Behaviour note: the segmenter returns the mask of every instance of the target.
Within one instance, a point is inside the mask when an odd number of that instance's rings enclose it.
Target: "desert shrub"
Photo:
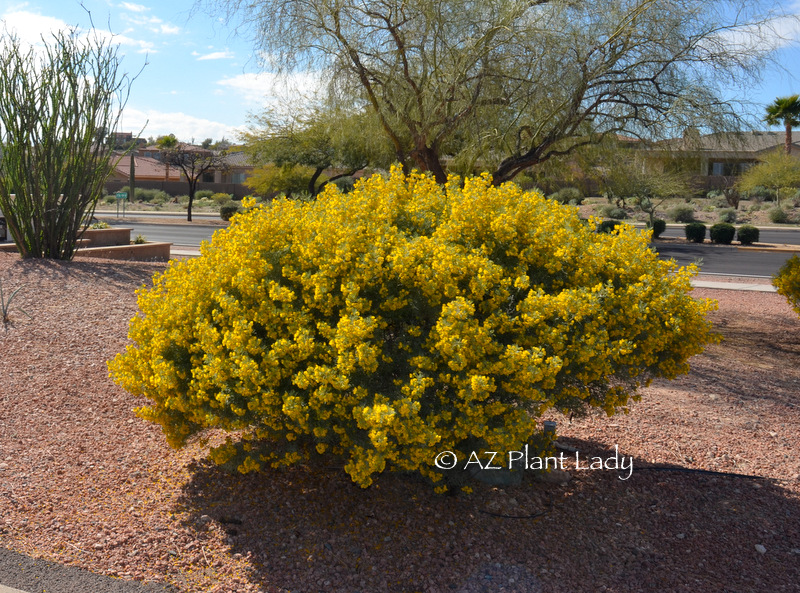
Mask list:
[[[347,176],[335,180],[333,182],[342,193],[348,193],[354,190],[354,178]]]
[[[741,244],[746,245],[758,242],[759,240],[760,231],[757,227],[750,225],[741,225],[737,231],[737,239]]]
[[[576,212],[510,183],[494,188],[488,175],[441,185],[418,173],[407,177],[396,167],[389,176],[363,180],[346,196],[332,185],[311,202],[281,199],[257,207],[248,199],[243,212],[201,248],[201,257],[174,263],[137,294],[140,311],[131,321],[128,348],[109,363],[115,381],[130,392],[151,400],[136,412],[140,417],[160,424],[170,444],[177,447],[208,429],[230,431],[228,440],[211,450],[212,459],[244,472],[299,463],[318,453],[340,461],[353,480],[365,487],[384,469],[420,472],[444,490],[454,475],[433,465],[437,452],[452,451],[464,462],[472,450],[494,450],[501,456],[530,442],[537,451],[546,446],[536,420],[549,408],[572,414],[598,407],[609,414],[622,410],[653,377],[672,377],[688,371],[687,360],[713,338],[705,315],[714,303],[690,297],[690,279],[697,269],[658,259],[643,234],[625,224],[614,234],[599,234],[579,220]]]
[[[621,226],[623,224],[620,220],[611,219],[600,222],[597,227],[597,232],[602,233],[609,233]]]
[[[720,222],[731,223],[735,223],[737,219],[737,211],[733,208],[724,208],[718,212],[718,218]]]
[[[145,236],[141,234],[137,234],[137,235],[132,242],[134,243],[132,244],[143,244],[147,243],[147,240]]]
[[[736,233],[736,229],[732,224],[725,222],[720,222],[711,226],[709,233],[711,241],[718,244],[730,244],[733,240]]]
[[[136,201],[145,202],[152,202],[159,190],[153,189],[136,188],[135,194],[136,198]]]
[[[706,230],[706,226],[705,224],[697,222],[686,224],[685,229],[685,236],[687,240],[697,243],[701,243],[705,240]]]
[[[751,202],[748,208],[749,212],[756,212],[761,210],[762,208],[762,204],[758,202]]]
[[[221,206],[225,205],[233,201],[233,197],[231,194],[223,193],[216,193],[212,195],[211,194],[210,199],[218,205]]]
[[[580,205],[584,198],[583,192],[579,189],[575,187],[564,187],[549,196],[550,198],[563,204]]]
[[[108,229],[112,227],[109,223],[102,221],[98,221],[93,223],[88,227],[91,229]]]
[[[214,194],[213,190],[203,189],[204,190],[199,190],[195,192],[195,200],[199,200],[205,198],[211,198]]]
[[[718,189],[715,189],[708,191],[706,195],[707,198],[712,200],[719,197],[724,197],[724,195],[722,191]]]
[[[769,220],[773,223],[786,223],[788,220],[788,215],[786,211],[779,207],[774,207],[769,210],[768,213]]]
[[[652,229],[653,232],[652,235],[653,238],[657,238],[661,236],[666,229],[666,221],[659,218],[655,218],[652,223],[652,227],[650,221],[647,222],[647,227]]]
[[[600,207],[598,211],[599,216],[606,218],[621,220],[628,218],[628,215],[625,209],[612,205],[607,204]]]
[[[788,301],[797,313],[800,314],[800,259],[796,254],[786,261],[777,274],[773,279],[773,284],[776,288],[778,293],[786,297]]]
[[[690,223],[694,221],[694,207],[690,205],[676,205],[668,210],[668,216],[674,221],[680,223]]]
[[[240,205],[232,201],[229,202],[220,206],[220,218],[225,221],[229,221],[232,217],[232,216],[240,211]]]
[[[102,200],[104,204],[115,204],[116,202],[116,196],[114,195],[105,195]]]
[[[776,195],[775,191],[762,186],[757,186],[747,191],[743,194],[749,201],[760,202],[774,200]]]
[[[183,205],[184,206],[188,205],[189,200],[189,196],[187,195],[180,195],[175,197],[175,199],[179,205]]]

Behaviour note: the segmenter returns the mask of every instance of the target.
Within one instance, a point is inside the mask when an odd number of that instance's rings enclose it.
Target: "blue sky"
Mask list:
[[[185,142],[194,139],[199,142],[206,138],[235,140],[237,131],[247,125],[248,113],[260,113],[267,104],[282,101],[297,102],[299,95],[313,88],[313,77],[299,75],[287,84],[298,91],[287,90],[286,83],[276,83],[274,75],[260,71],[250,41],[233,35],[233,29],[216,18],[200,13],[192,14],[194,0],[139,0],[133,1],[101,0],[31,0],[25,2],[0,0],[0,16],[7,29],[15,30],[22,39],[36,41],[43,32],[75,25],[83,30],[90,29],[92,20],[97,29],[113,33],[124,57],[123,68],[129,72],[137,72],[147,63],[133,86],[120,129],[137,132],[144,127],[143,136],[156,136],[172,133]],[[751,88],[747,95],[739,97],[754,102],[753,111],[760,114],[764,106],[776,97],[800,92],[800,26],[786,21],[775,23],[784,38],[779,44],[778,60],[782,67],[766,72],[763,83]],[[789,12],[800,14],[800,0],[790,0],[776,3]],[[91,12],[91,19],[82,4]]]

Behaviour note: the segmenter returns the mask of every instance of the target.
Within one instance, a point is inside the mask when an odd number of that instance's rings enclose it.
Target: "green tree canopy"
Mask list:
[[[743,173],[739,181],[739,191],[748,191],[760,186],[776,190],[780,201],[780,189],[785,188],[793,188],[800,187],[800,160],[780,150],[775,150],[767,155],[761,162],[751,167]]]
[[[240,137],[251,160],[255,164],[264,166],[273,164],[287,172],[297,166],[310,168],[311,172],[305,189],[312,196],[316,195],[326,184],[342,177],[352,176],[355,172],[368,166],[389,166],[394,156],[370,113],[364,111],[348,112],[318,107],[306,112],[294,114],[288,120],[268,111],[252,120],[251,128]],[[323,179],[322,173],[332,169],[332,173]]]
[[[766,108],[765,122],[770,125],[783,125],[785,129],[785,150],[786,154],[790,154],[792,145],[792,129],[800,124],[800,95],[795,94],[791,96],[778,98]]]
[[[737,108],[717,91],[722,83],[747,83],[769,56],[769,44],[733,42],[730,32],[769,30],[770,14],[758,13],[759,5],[745,0],[509,0],[488,3],[438,0],[199,0],[222,8],[232,20],[239,21],[252,32],[267,66],[285,71],[317,69],[329,77],[328,97],[343,104],[370,107],[400,162],[410,162],[444,182],[446,157],[461,158],[462,153],[493,174],[496,183],[508,180],[527,168],[617,132],[640,137],[662,137],[691,125],[717,130],[734,128],[740,120]]]

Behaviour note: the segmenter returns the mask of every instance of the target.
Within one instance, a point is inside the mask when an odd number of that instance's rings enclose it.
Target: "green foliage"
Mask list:
[[[647,227],[652,229],[653,233],[652,234],[653,238],[659,238],[665,231],[667,227],[666,223],[663,219],[657,218],[653,220],[652,225],[648,220]]]
[[[695,211],[693,206],[687,205],[678,205],[668,209],[668,215],[674,222],[683,223],[688,223],[693,222],[695,218],[694,215]]]
[[[249,177],[245,180],[245,185],[257,195],[266,198],[282,193],[288,197],[306,191],[314,172],[311,168],[305,166],[293,165],[275,166],[277,165],[268,164],[263,166],[255,168]]]
[[[712,242],[719,244],[730,244],[733,240],[736,233],[736,229],[732,224],[725,222],[720,222],[711,226],[709,234]]]
[[[763,157],[761,162],[747,169],[741,176],[738,183],[739,191],[747,191],[752,200],[753,192],[757,191],[764,196],[764,187],[774,191],[769,192],[780,202],[782,188],[795,188],[800,185],[800,161],[783,151],[776,150]],[[788,192],[796,191],[792,189]]]
[[[788,213],[779,206],[777,206],[768,210],[768,214],[769,220],[773,223],[779,223],[777,224],[787,223],[789,219]]]
[[[133,241],[134,244],[143,244],[147,243],[147,241],[146,237],[141,234],[137,234]]]
[[[628,214],[626,210],[609,204],[601,206],[598,210],[598,214],[603,217],[612,219],[623,220],[628,218]]]
[[[610,233],[622,227],[624,223],[620,220],[609,219],[600,222],[597,227],[597,232],[602,233]]]
[[[279,200],[256,208],[252,202],[192,260],[174,263],[138,295],[140,311],[130,323],[130,346],[109,365],[115,381],[132,393],[150,400],[137,414],[160,425],[173,447],[209,430],[230,432],[230,440],[211,451],[215,462],[231,464],[243,472],[299,463],[315,454],[330,454],[363,487],[385,469],[419,472],[446,490],[446,479],[433,461],[439,451],[495,450],[501,456],[526,444],[541,442],[538,418],[547,410],[579,413],[595,407],[610,414],[621,410],[654,376],[671,378],[688,371],[687,360],[713,338],[705,315],[714,304],[690,296],[692,271],[658,259],[643,234],[624,224],[614,235],[598,234],[581,222],[575,211],[509,184],[494,188],[488,178],[452,179],[444,188],[425,175],[405,176],[396,168],[388,178],[376,176],[358,183],[354,191],[344,196],[332,184],[314,201]]]
[[[89,228],[94,229],[106,229],[111,228],[111,225],[106,222],[102,221],[97,221],[99,222],[92,223]]]
[[[686,239],[695,243],[701,243],[705,240],[706,232],[706,225],[699,222],[693,222],[686,225],[684,230]]]
[[[760,232],[758,228],[752,225],[741,225],[737,231],[737,240],[743,245],[749,245],[759,241]]]
[[[233,200],[233,196],[231,194],[223,193],[215,193],[210,196],[211,200],[217,204],[217,205],[221,206],[230,202]]]
[[[153,189],[136,188],[136,200],[140,202],[162,204],[168,202],[172,197],[167,193],[161,190]]]
[[[120,74],[118,52],[97,35],[80,35],[75,30],[55,32],[36,47],[26,47],[13,35],[4,32],[0,52],[0,145],[2,149],[0,168],[0,207],[6,219],[8,229],[22,257],[68,259],[73,257],[78,237],[86,227],[104,190],[103,186],[115,165],[115,159],[102,142],[116,128],[130,83],[126,75]]]
[[[207,190],[203,189],[205,190],[197,190],[195,193],[195,199],[210,198],[216,193],[211,190]]]
[[[228,221],[235,215],[242,210],[238,204],[231,201],[231,202],[221,205],[219,211],[221,220]]]
[[[732,208],[725,208],[718,211],[718,218],[720,222],[731,223],[735,223],[737,219],[737,213],[736,209]]]
[[[757,203],[774,200],[776,196],[776,192],[761,185],[756,185],[749,189],[744,191],[743,194],[748,200]]]
[[[584,198],[583,192],[579,188],[573,187],[564,187],[547,197],[563,204],[580,205]]]
[[[2,316],[2,320],[5,326],[11,322],[10,313],[12,302],[23,287],[22,285],[16,289],[6,298],[2,283],[0,280],[0,313]],[[30,318],[30,315],[22,309],[18,309]]]
[[[776,288],[778,293],[786,297],[788,301],[796,312],[800,315],[800,258],[796,255],[787,260],[773,279],[773,284]]]

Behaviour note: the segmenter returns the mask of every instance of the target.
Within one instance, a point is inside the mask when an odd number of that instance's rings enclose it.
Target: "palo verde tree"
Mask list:
[[[250,129],[241,135],[241,139],[252,162],[259,165],[274,165],[279,168],[309,167],[312,171],[307,184],[307,192],[312,196],[317,195],[326,184],[341,178],[350,176],[369,165],[389,167],[393,159],[392,151],[376,126],[373,115],[368,112],[343,112],[335,109],[318,106],[305,112],[292,114],[287,118],[268,111],[252,120]],[[333,173],[323,178],[323,173],[332,169]]]
[[[785,153],[790,155],[792,144],[792,129],[800,124],[800,95],[791,95],[793,96],[776,98],[775,101],[766,108],[766,114],[764,121],[770,125],[783,125],[785,130]]]
[[[640,137],[666,136],[691,125],[717,130],[735,128],[740,122],[739,111],[717,91],[721,84],[747,84],[769,57],[769,44],[733,42],[731,32],[765,35],[774,15],[758,12],[760,4],[739,0],[508,0],[488,3],[441,0],[198,0],[222,8],[226,15],[252,32],[267,66],[284,72],[313,69],[329,73],[328,98],[372,109],[398,160],[432,173],[440,184],[446,181],[444,159],[466,152],[501,184],[527,168],[617,132]]]
[[[106,135],[115,130],[130,88],[131,77],[121,72],[117,49],[98,36],[79,37],[75,31],[60,31],[44,39],[41,47],[26,47],[13,35],[4,33],[0,50],[0,143],[2,147],[0,166],[0,204],[10,232],[22,257],[72,259],[78,239],[88,224],[107,177],[115,165],[115,158],[104,144]]]
[[[161,150],[162,159],[167,167],[175,167],[181,170],[189,186],[188,194],[189,198],[187,213],[187,221],[192,221],[192,206],[198,183],[207,172],[227,169],[227,164],[224,151],[216,151],[189,144],[176,141],[172,142],[175,137],[172,135],[164,137],[166,141],[159,140],[158,144]]]
[[[781,190],[785,188],[795,188],[800,187],[800,160],[780,150],[775,150],[768,154],[757,164],[747,169],[738,180],[738,189],[742,191],[748,191],[760,186],[775,190],[777,202],[780,206]]]

